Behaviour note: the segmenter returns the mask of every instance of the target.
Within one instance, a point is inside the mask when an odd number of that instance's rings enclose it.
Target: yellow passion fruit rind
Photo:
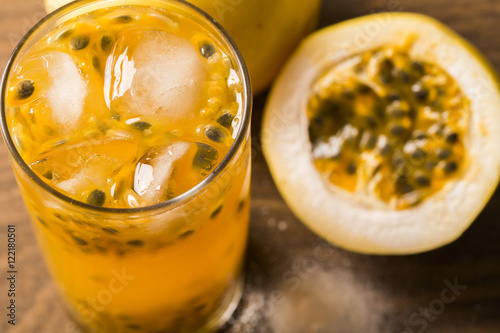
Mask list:
[[[453,31],[431,18],[419,14],[393,13],[372,15],[351,20],[320,30],[303,41],[276,81],[265,109],[262,137],[264,153],[274,179],[283,197],[297,216],[315,232],[334,244],[356,252],[378,254],[409,254],[433,249],[457,239],[472,222],[489,199],[500,178],[500,96],[494,71],[477,51]],[[368,29],[378,23],[379,29]]]

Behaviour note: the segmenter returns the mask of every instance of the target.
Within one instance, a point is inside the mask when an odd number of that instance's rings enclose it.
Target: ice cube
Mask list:
[[[163,116],[173,120],[178,119],[190,119],[194,114],[194,109],[199,102],[203,81],[207,76],[207,72],[194,46],[186,39],[164,31],[156,30],[137,30],[127,32],[118,39],[113,51],[106,64],[104,91],[106,102],[109,107],[120,112],[127,113],[131,116],[139,116],[150,115]],[[138,41],[136,45],[130,45],[131,40]]]
[[[85,193],[96,188],[107,192],[111,192],[109,188],[113,182],[114,178],[119,178],[123,172],[128,172],[127,167],[130,166],[130,175],[133,174],[133,166],[132,161],[136,157],[138,149],[137,143],[128,140],[112,139],[106,139],[83,143],[73,144],[64,144],[37,158],[36,161],[30,164],[31,168],[37,173],[42,176],[42,179],[50,180],[53,185],[80,200],[86,199],[80,196]]]
[[[76,128],[83,111],[84,103],[87,93],[87,86],[73,59],[70,55],[59,52],[55,52],[43,56],[48,73],[51,80],[50,87],[46,94],[50,107],[54,123],[63,129],[72,130]]]
[[[193,144],[191,143],[179,141],[171,144],[167,146],[155,148],[146,153],[138,163],[136,167],[134,179],[134,191],[149,203],[158,203],[166,199],[169,188],[169,179],[174,168],[174,164],[184,156]]]

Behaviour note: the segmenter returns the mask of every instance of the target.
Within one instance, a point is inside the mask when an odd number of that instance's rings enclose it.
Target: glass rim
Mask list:
[[[227,32],[216,20],[203,10],[185,0],[153,0],[157,2],[177,3],[194,11],[207,21],[224,39],[233,55],[242,74],[243,94],[243,114],[239,130],[232,144],[220,163],[200,182],[185,192],[171,199],[152,205],[142,207],[122,208],[104,207],[92,205],[72,198],[55,189],[43,181],[25,162],[18,151],[12,139],[7,123],[6,114],[6,100],[7,80],[17,57],[30,37],[45,23],[49,21],[68,8],[75,7],[69,12],[96,2],[113,2],[117,0],[76,0],[65,5],[48,14],[32,27],[22,38],[14,49],[7,62],[0,84],[0,127],[9,152],[13,159],[26,175],[44,191],[67,204],[76,206],[84,209],[101,213],[118,214],[125,214],[149,212],[175,206],[189,200],[213,183],[216,179],[226,168],[233,159],[236,153],[243,143],[249,130],[252,110],[252,90],[249,73],[242,55],[231,36]],[[133,0],[140,7],[140,0]],[[80,2],[82,7],[77,7]]]

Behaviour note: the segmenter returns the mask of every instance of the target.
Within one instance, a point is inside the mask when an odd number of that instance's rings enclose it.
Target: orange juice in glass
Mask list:
[[[31,30],[14,51],[3,76],[1,106],[3,135],[8,147],[13,168],[47,264],[71,315],[85,332],[211,332],[227,320],[239,301],[242,287],[242,263],[246,242],[249,216],[251,91],[247,72],[240,53],[220,26],[198,9],[182,1],[166,0],[92,0],[74,2],[51,14]]]

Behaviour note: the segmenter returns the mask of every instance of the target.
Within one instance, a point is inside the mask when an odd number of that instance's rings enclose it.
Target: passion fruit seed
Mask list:
[[[119,113],[115,111],[112,111],[111,116],[111,118],[116,119],[114,120],[120,121],[121,117]]]
[[[449,149],[437,148],[435,152],[438,158],[442,160],[449,158],[452,154],[452,153]]]
[[[457,163],[455,162],[449,162],[445,164],[444,171],[449,174],[454,172],[457,171],[458,167]]]
[[[106,196],[104,192],[98,189],[94,189],[88,196],[87,199],[87,203],[91,205],[98,206],[102,206],[104,205]]]
[[[208,59],[209,58],[213,56],[216,52],[216,48],[212,43],[206,42],[207,43],[203,43],[200,47],[200,52],[202,56]]]
[[[446,138],[447,143],[452,144],[454,144],[458,142],[458,138],[459,138],[457,133],[455,132],[454,132],[447,135]]]
[[[74,31],[73,29],[69,29],[64,31],[56,37],[56,41],[58,41],[68,38]]]
[[[144,121],[136,121],[136,122],[129,124],[133,127],[138,130],[139,130],[143,131],[148,129],[152,127],[152,124],[148,122]]]
[[[34,92],[35,88],[34,83],[34,81],[30,80],[24,80],[19,83],[16,85],[17,97],[18,99],[23,100],[29,98]]]
[[[351,175],[355,174],[357,169],[355,164],[352,162],[350,162],[347,167],[347,173]]]
[[[135,324],[127,324],[127,326],[125,326],[129,329],[134,330],[140,330],[143,328],[139,325]]]
[[[76,35],[78,36],[74,36],[70,41],[70,48],[77,51],[80,50],[84,49],[89,45],[90,41],[90,36],[88,35]]]
[[[72,235],[73,240],[79,245],[84,246],[88,245],[88,242],[76,236]]]
[[[212,219],[216,217],[221,211],[223,207],[222,203],[221,205],[220,205],[211,213],[210,218]]]
[[[183,239],[186,238],[194,233],[194,230],[190,230],[183,232],[180,236],[179,234],[179,239]]]
[[[221,114],[217,120],[217,124],[218,123],[222,126],[229,129],[231,127],[234,116],[232,113],[228,112],[224,112],[222,115]]]
[[[390,133],[395,136],[399,136],[403,134],[406,130],[402,125],[398,124],[392,124],[389,129]]]
[[[212,170],[212,168],[216,165],[219,158],[219,152],[214,148],[209,145],[202,143],[197,143],[198,149],[194,157],[193,162],[193,167],[202,169],[208,172]]]
[[[53,175],[52,171],[49,170],[45,172],[42,176],[47,179],[51,180],[53,179]]]
[[[92,60],[93,67],[98,71],[100,71],[100,62],[98,57],[96,56],[94,56]]]
[[[390,93],[387,95],[387,99],[391,102],[397,101],[401,100],[401,95],[397,93],[396,93],[392,92],[394,93]]]
[[[429,187],[431,184],[430,178],[426,175],[421,173],[417,173],[415,177],[415,182],[418,186],[423,187]]]
[[[40,224],[41,224],[46,227],[48,227],[47,223],[41,218],[38,216],[36,216],[36,218]]]
[[[413,86],[412,85],[412,90],[416,99],[421,102],[426,101],[429,96],[429,90],[423,88],[421,84],[418,83]]]
[[[100,229],[107,233],[111,234],[115,234],[119,233],[118,230],[108,227],[104,227]]]
[[[415,72],[420,75],[423,75],[425,72],[425,68],[423,63],[418,61],[413,61],[412,63],[412,67],[414,71]]]
[[[110,51],[112,44],[112,38],[109,36],[106,35],[101,38],[101,49],[106,52]]]
[[[145,245],[145,242],[141,240],[135,239],[136,240],[131,240],[127,241],[127,245],[135,247],[141,247]]]
[[[131,16],[127,15],[122,15],[115,18],[116,23],[117,22],[120,23],[128,23],[132,22],[133,18]]]
[[[217,143],[221,143],[222,142],[226,139],[226,135],[221,129],[216,127],[216,126],[211,125],[207,125],[205,129],[205,135],[206,135],[208,139]]]
[[[350,191],[355,189],[360,177],[369,177],[363,183],[378,182],[369,188],[378,188],[374,195],[389,204],[396,202],[396,208],[404,209],[411,202],[418,203],[443,186],[443,182],[432,182],[438,160],[447,160],[454,155],[454,161],[442,164],[444,173],[449,176],[459,168],[457,162],[463,159],[461,133],[464,129],[460,119],[468,113],[470,103],[464,96],[456,83],[446,72],[436,65],[420,61],[413,61],[405,51],[396,48],[370,51],[362,57],[362,61],[349,69],[351,76],[350,80],[333,81],[334,75],[320,76],[308,103],[309,135],[316,167],[334,184]],[[357,172],[366,168],[361,157],[366,151],[376,158],[377,164],[364,172]],[[373,77],[367,76],[368,61],[373,66],[373,59],[380,59]],[[459,103],[464,108],[450,110],[449,106],[452,100]],[[435,115],[444,111],[455,113],[444,119]],[[431,91],[444,90],[437,99]],[[442,86],[442,76],[446,77],[447,86]],[[452,144],[460,147],[452,150],[447,147]],[[342,173],[346,176],[356,175],[356,177],[343,178]],[[314,153],[317,146],[319,151],[328,153]],[[382,177],[374,177],[379,173],[383,173]]]

